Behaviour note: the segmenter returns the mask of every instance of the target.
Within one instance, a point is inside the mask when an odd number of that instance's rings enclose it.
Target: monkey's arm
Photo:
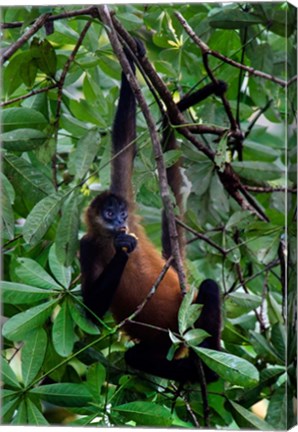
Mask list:
[[[112,302],[115,293],[120,281],[124,269],[129,257],[128,253],[132,252],[136,245],[136,238],[126,234],[121,234],[116,237],[114,242],[116,250],[115,254],[111,261],[107,264],[102,272],[98,277],[94,279],[94,275],[97,257],[96,248],[93,241],[85,237],[80,241],[80,257],[82,277],[82,293],[84,304],[95,314],[101,318],[109,308]],[[88,315],[92,318],[91,314]],[[125,247],[126,251],[123,250]]]

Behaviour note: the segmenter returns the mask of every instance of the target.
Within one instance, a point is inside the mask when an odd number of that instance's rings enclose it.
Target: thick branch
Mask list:
[[[182,293],[186,293],[186,279],[179,250],[178,237],[175,221],[175,218],[167,181],[166,170],[161,147],[154,121],[147,104],[127,59],[123,52],[122,47],[117,37],[110,14],[109,10],[107,6],[99,6],[98,9],[99,14],[102,21],[106,26],[107,33],[114,51],[129,82],[132,90],[138,102],[147,123],[153,146],[159,177],[160,189],[164,207],[169,225],[170,237],[172,253],[174,258],[178,275]]]
[[[208,55],[211,55],[234,67],[241,69],[247,72],[251,75],[257,76],[271,81],[276,83],[283,87],[286,87],[288,83],[287,82],[272,75],[254,69],[254,68],[244,65],[233,60],[225,56],[218,52],[213,50],[199,38],[184,18],[179,12],[174,12],[177,18],[194,42],[198,45],[202,52]],[[289,81],[291,82],[294,78]]]
[[[4,50],[2,55],[1,56],[0,60],[1,64],[4,64],[19,48],[29,40],[31,36],[32,36],[43,26],[50,15],[51,14],[47,13],[42,15],[41,15],[29,29],[29,30],[22,35],[17,41]]]

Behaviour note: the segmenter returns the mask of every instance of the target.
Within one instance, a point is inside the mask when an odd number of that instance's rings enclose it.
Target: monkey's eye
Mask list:
[[[114,216],[114,212],[110,210],[107,210],[105,213],[105,217],[108,219],[113,219]]]
[[[128,212],[125,211],[121,212],[121,217],[124,219],[128,218],[127,217],[127,213]]]

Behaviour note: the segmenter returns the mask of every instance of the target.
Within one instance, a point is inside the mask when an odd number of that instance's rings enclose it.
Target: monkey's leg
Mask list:
[[[200,316],[194,327],[202,329],[209,333],[211,337],[207,337],[202,343],[200,347],[213,349],[214,350],[220,351],[221,320],[220,294],[220,290],[216,282],[210,279],[207,279],[201,283],[196,301],[196,303],[202,304],[203,306]],[[219,376],[213,371],[203,362],[202,363],[206,381],[209,382],[215,381]]]
[[[194,363],[190,357],[170,361],[166,359],[166,353],[164,350],[160,351],[159,347],[141,342],[128,350],[125,354],[125,359],[128,365],[134,368],[153,375],[159,376],[163,378],[184,382],[189,381],[193,382],[198,380],[198,374]]]

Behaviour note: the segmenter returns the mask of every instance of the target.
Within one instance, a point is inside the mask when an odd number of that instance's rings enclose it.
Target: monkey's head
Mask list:
[[[106,191],[96,197],[91,203],[87,210],[86,217],[86,221],[89,227],[94,233],[110,235],[113,236],[121,232],[126,232],[128,229],[127,221],[128,215],[128,206],[126,201],[121,197],[108,191]]]

